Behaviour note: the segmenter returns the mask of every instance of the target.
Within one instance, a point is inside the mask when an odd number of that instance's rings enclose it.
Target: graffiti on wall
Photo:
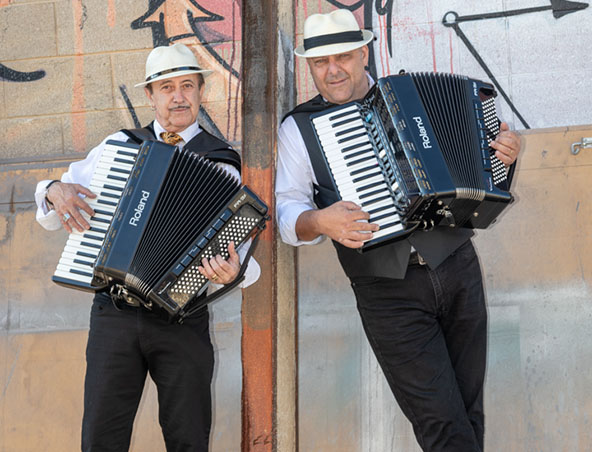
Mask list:
[[[38,80],[44,77],[47,73],[43,70],[39,70],[30,72],[23,72],[17,71],[8,67],[1,63],[0,64],[0,81],[17,82],[29,82]],[[0,0],[0,8],[7,6],[12,3],[12,0]]]
[[[587,8],[589,5],[585,3],[560,0],[551,0],[551,5],[481,14],[476,14],[463,16],[459,16],[456,11],[450,11],[445,14],[442,20],[443,25],[447,27],[451,27],[476,60],[495,86],[500,94],[508,104],[526,129],[530,129],[529,125],[518,110],[497,79],[481,57],[469,39],[461,29],[459,24],[466,22],[494,19],[546,11],[552,11],[554,19],[558,19],[568,14]]]
[[[35,81],[43,78],[46,74],[45,70],[40,70],[29,72],[22,72],[11,69],[4,65],[0,63],[0,81],[21,82],[26,82]]]
[[[441,20],[432,16],[433,5],[429,1],[418,4],[409,0],[321,0],[300,2],[299,9],[303,18],[317,12],[327,12],[334,8],[344,8],[353,12],[362,28],[373,31],[378,38],[370,47],[368,71],[373,78],[390,75],[402,69],[393,67],[393,62],[397,61],[395,47],[407,57],[407,64],[413,66],[417,63],[416,56],[404,48],[410,44],[410,48],[424,39],[426,45],[421,48],[429,51],[431,46],[433,62],[431,70],[440,70],[435,60],[446,61],[450,66],[446,72],[455,72],[452,63],[452,40],[445,31],[450,30],[458,39],[459,45],[464,46],[494,85],[500,95],[521,123],[524,128],[530,128],[529,123],[516,105],[495,73],[485,62],[488,56],[484,51],[479,52],[475,43],[479,44],[483,42],[484,36],[474,36],[463,31],[462,24],[470,22],[501,19],[528,14],[547,14],[556,20],[572,13],[577,13],[589,7],[588,3],[563,0],[548,0],[546,5],[503,11],[482,13],[478,11],[479,3],[474,2],[469,5],[474,11],[447,11]],[[313,96],[309,92],[310,80],[306,79],[305,71],[300,70],[298,79],[299,101],[303,101]],[[449,46],[451,54],[445,55],[444,47],[437,47],[436,42],[438,37],[451,40]],[[428,22],[420,25],[415,21],[423,13],[428,15],[421,20]],[[302,24],[297,24],[297,33],[301,33]],[[423,70],[429,70],[425,65],[420,64]],[[297,66],[303,64],[296,59]]]
[[[239,140],[239,112],[240,79],[241,3],[235,0],[224,2],[216,0],[149,0],[147,11],[140,17],[131,22],[131,29],[151,28],[152,34],[153,46],[165,46],[178,41],[191,47],[197,55],[198,60],[203,67],[214,70],[217,74],[222,75],[225,81],[224,86],[227,114],[225,120],[215,122],[208,108],[201,107],[200,121],[205,122],[210,130],[232,142]],[[220,87],[208,86],[209,91]]]

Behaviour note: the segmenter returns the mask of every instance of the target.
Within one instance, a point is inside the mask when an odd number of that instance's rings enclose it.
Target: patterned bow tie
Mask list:
[[[163,141],[168,144],[173,145],[175,145],[184,140],[183,139],[180,135],[179,135],[173,132],[162,132],[160,135]]]

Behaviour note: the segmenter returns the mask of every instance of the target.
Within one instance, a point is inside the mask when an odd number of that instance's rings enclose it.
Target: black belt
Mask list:
[[[426,261],[423,258],[417,251],[414,251],[410,253],[410,254],[408,265],[426,265]]]

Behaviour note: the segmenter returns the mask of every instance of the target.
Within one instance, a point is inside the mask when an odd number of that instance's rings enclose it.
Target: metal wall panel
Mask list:
[[[592,362],[592,342],[589,334],[592,315],[592,243],[589,226],[592,222],[592,206],[589,202],[592,158],[592,149],[582,149],[577,157],[570,153],[570,144],[592,134],[592,126],[523,131],[525,145],[519,162],[513,188],[516,200],[493,227],[478,233],[475,241],[485,279],[489,318],[489,344],[485,393],[486,429],[486,451],[592,451],[592,438],[589,433],[592,413],[592,377],[588,370]],[[302,451],[377,452],[396,450],[402,452],[419,451],[409,424],[398,408],[363,334],[352,291],[338,263],[332,245],[325,243],[315,247],[302,247],[299,251],[299,349],[300,443]]]

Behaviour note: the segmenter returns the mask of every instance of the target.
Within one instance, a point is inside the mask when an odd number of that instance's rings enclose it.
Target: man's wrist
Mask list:
[[[47,195],[48,195],[48,192],[51,185],[55,183],[60,182],[60,180],[51,180],[53,181],[49,182],[45,188],[45,194],[44,198],[46,203],[48,206],[48,207],[53,208],[53,204],[49,199]]]

